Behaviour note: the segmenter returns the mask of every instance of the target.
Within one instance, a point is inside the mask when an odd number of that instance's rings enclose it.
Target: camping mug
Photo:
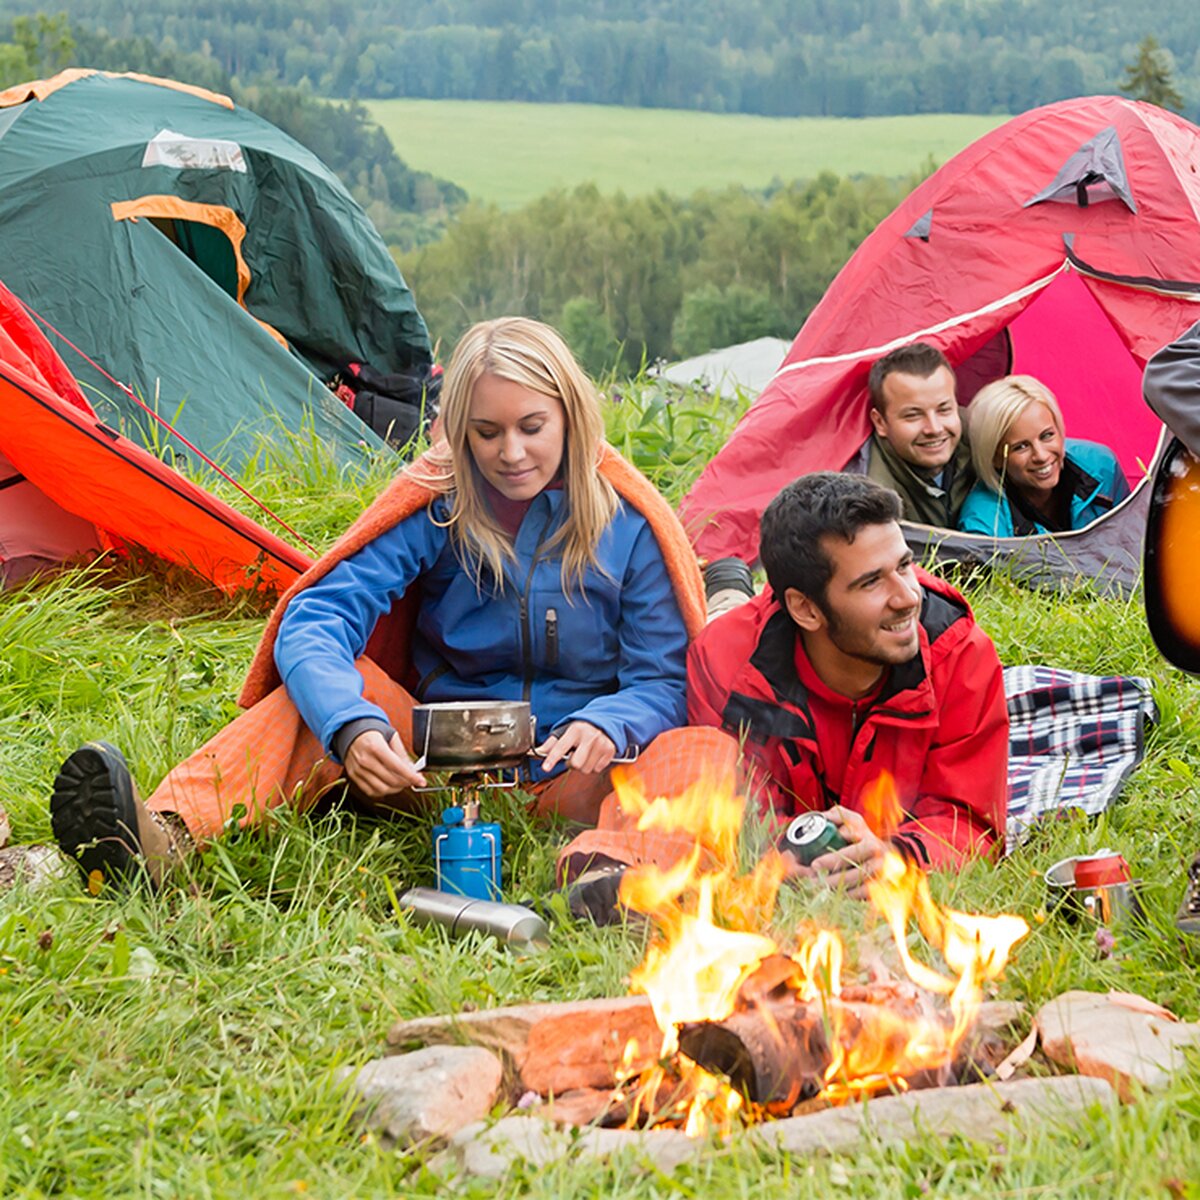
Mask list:
[[[1060,861],[1047,870],[1044,875],[1051,910],[1061,912],[1070,922],[1086,917],[1103,926],[1127,918],[1137,918],[1143,915],[1139,897],[1141,880],[1129,878],[1128,867],[1123,857],[1113,851],[1106,849],[1094,855],[1074,856]],[[1076,878],[1097,880],[1103,877],[1109,882],[1096,882],[1088,886],[1079,886]],[[1080,864],[1085,864],[1078,875]]]

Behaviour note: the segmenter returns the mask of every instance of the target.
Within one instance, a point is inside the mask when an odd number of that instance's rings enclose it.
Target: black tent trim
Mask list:
[[[1071,265],[1082,274],[1104,281],[1168,295],[1200,296],[1200,283],[1186,281],[1164,280],[1141,276],[1127,276],[1104,271],[1087,263],[1076,255],[1073,248],[1074,234],[1064,234],[1063,238],[1066,256]]]

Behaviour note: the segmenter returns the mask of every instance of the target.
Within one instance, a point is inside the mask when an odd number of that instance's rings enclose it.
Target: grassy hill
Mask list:
[[[512,209],[553,189],[593,181],[605,192],[643,193],[661,189],[680,194],[737,183],[759,188],[779,179],[809,178],[826,169],[841,175],[870,174],[901,176],[919,168],[930,157],[939,164],[1008,118],[1001,116],[946,114],[861,119],[823,118],[785,118],[571,104],[559,105],[441,100],[369,101],[369,111],[391,138],[401,158],[412,167],[454,181],[473,198]]]

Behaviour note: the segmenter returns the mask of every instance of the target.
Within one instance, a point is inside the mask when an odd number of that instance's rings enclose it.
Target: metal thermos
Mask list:
[[[441,823],[432,828],[432,844],[436,886],[439,890],[481,900],[496,900],[500,897],[502,850],[501,828],[498,823],[480,822],[476,816],[478,804],[466,807],[454,806],[444,809]]]
[[[448,928],[452,935],[475,930],[493,935],[501,942],[525,948],[538,947],[549,943],[549,933],[545,920],[526,906],[474,899],[428,888],[418,887],[407,890],[400,898],[401,907],[411,911],[414,922],[419,925],[437,924]]]

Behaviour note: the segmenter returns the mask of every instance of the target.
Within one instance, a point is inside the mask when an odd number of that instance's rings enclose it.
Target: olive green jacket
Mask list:
[[[872,434],[868,443],[869,451],[866,472],[868,477],[898,493],[902,499],[905,520],[956,530],[959,512],[976,479],[966,435],[962,437],[951,460],[946,465],[941,486],[936,485],[896,454],[889,441]]]

